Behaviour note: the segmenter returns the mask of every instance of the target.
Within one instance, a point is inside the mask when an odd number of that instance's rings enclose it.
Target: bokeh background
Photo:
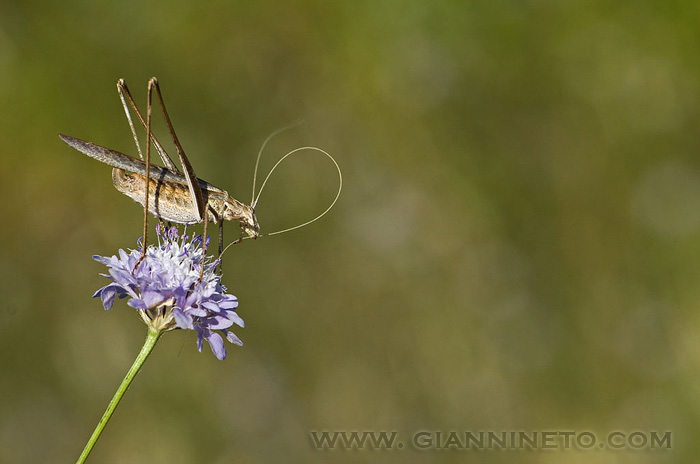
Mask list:
[[[123,76],[142,106],[149,76],[158,76],[176,129],[198,175],[248,202],[256,153],[268,134],[298,120],[304,123],[274,138],[263,155],[262,176],[283,153],[310,144],[332,152],[344,170],[345,189],[334,211],[308,228],[235,246],[226,255],[223,281],[238,298],[247,327],[237,331],[245,343],[221,363],[207,350],[198,354],[193,333],[175,332],[164,337],[124,399],[88,462],[108,463],[431,462],[625,463],[688,462],[700,452],[700,85],[700,8],[695,1],[593,2],[520,1],[188,2],[29,1],[0,3],[0,463],[74,462],[146,336],[142,322],[123,302],[107,313],[90,295],[107,281],[92,256],[135,246],[142,224],[140,207],[111,188],[110,169],[65,146],[57,137],[59,131],[135,155],[114,83]],[[405,441],[418,430],[542,430],[672,432],[672,450],[465,451],[449,450],[314,450],[309,437],[309,431],[396,430]],[[305,221],[322,211],[333,197],[337,180],[329,161],[310,151],[289,160],[274,174],[257,210],[265,233]]]

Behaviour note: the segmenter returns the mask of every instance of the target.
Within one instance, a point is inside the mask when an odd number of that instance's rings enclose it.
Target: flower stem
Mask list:
[[[148,357],[152,351],[162,332],[149,327],[146,340],[140,352],[116,392],[86,445],[76,464],[80,464],[84,463],[119,403],[124,394]]]

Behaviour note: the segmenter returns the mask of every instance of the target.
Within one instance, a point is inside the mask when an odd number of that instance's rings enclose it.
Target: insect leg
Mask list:
[[[126,100],[127,100],[144,128],[147,129],[147,125],[132,96],[123,78],[117,82],[117,88],[126,116],[141,159],[143,158],[138,139],[128,106],[127,105]],[[150,139],[154,145],[166,167],[175,172],[180,172],[161,144],[157,140],[155,136],[151,131],[150,135]]]
[[[219,261],[218,272],[220,276],[223,273],[222,264],[221,256],[223,252],[223,225],[224,221],[220,219],[219,224],[219,234],[218,241],[219,239],[218,248],[218,257]]]
[[[203,279],[203,271],[205,263],[206,254],[207,248],[207,234],[208,214],[205,213],[203,222],[202,245],[202,260],[200,270],[199,282]]]
[[[165,120],[176,148],[176,150],[186,178],[190,192],[193,205],[200,221],[206,220],[206,206],[200,184],[190,163],[178,139],[165,106],[161,91],[156,78],[153,76],[149,82],[149,89],[151,85],[155,88]]]
[[[124,111],[132,133],[137,150],[140,159],[143,160],[143,156],[140,145],[131,116],[129,109],[124,98],[124,93],[126,93],[131,102],[131,96],[129,92],[123,79],[119,79],[117,83],[117,88]]]
[[[141,257],[134,267],[134,272],[145,258],[146,254],[148,238],[148,218],[149,206],[150,166],[150,148],[151,144],[147,142],[145,153],[145,168],[146,172],[145,176],[144,203],[143,240]],[[151,79],[148,84],[147,97],[147,111],[146,122],[147,140],[150,140],[151,132],[152,99],[153,78]]]
[[[224,239],[223,232],[223,226],[224,222],[220,220],[219,225],[219,240],[218,253],[219,257],[220,257],[223,251],[223,237]]]

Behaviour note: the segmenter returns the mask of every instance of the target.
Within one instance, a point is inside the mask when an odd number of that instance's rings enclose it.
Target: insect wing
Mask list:
[[[59,137],[67,144],[73,148],[97,160],[110,166],[146,176],[145,162],[128,155],[80,139],[65,135],[59,133]],[[186,178],[182,175],[156,165],[151,165],[150,169],[152,177],[180,183],[186,182]]]

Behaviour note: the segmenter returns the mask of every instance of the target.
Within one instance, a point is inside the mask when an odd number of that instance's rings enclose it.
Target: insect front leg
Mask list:
[[[231,244],[238,244],[242,242],[245,236],[245,230],[241,225],[241,228],[240,237]]]

